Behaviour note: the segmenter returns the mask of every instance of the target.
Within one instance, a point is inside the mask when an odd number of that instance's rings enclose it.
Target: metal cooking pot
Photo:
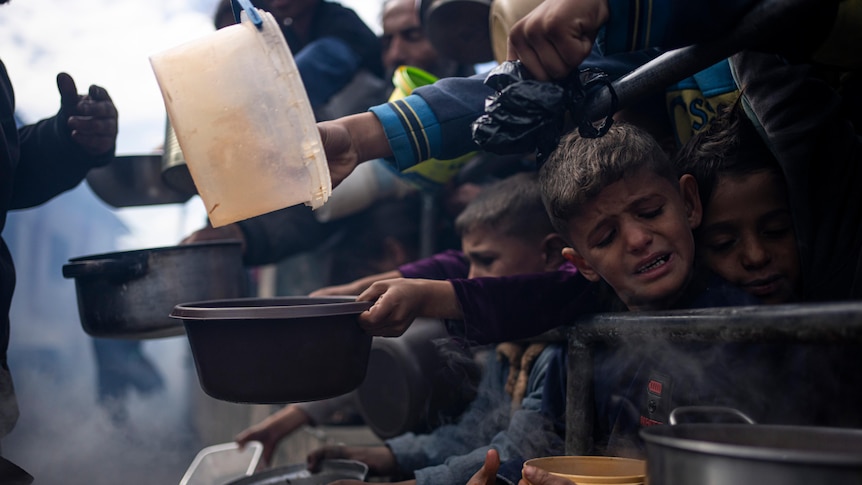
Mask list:
[[[92,190],[101,200],[114,207],[124,207],[179,203],[183,203],[189,200],[192,194],[176,190],[164,182],[161,167],[163,156],[158,154],[118,156],[107,165],[89,170],[86,177],[87,183]]]
[[[862,430],[856,429],[782,425],[687,423],[683,424],[652,426],[641,430],[640,434],[646,443],[647,475],[649,483],[668,485],[707,483],[711,485],[741,485],[862,483]]]
[[[454,347],[446,350],[448,355],[443,355],[436,341],[451,338],[442,321],[433,319],[418,319],[398,338],[374,337],[372,344],[366,377],[356,392],[357,407],[365,422],[377,436],[386,439],[411,431],[417,433],[426,432],[443,422],[455,419],[475,396],[475,391],[478,384],[479,366],[468,351]]]
[[[165,185],[180,193],[191,195],[197,194],[197,189],[193,180],[176,136],[176,133],[168,120],[166,124],[166,130],[163,154],[161,158],[161,177]]]
[[[248,288],[246,273],[242,263],[241,244],[237,241],[219,241],[167,247],[109,253],[73,258],[62,269],[64,277],[75,279],[79,316],[84,330],[90,335],[96,337],[142,339],[168,337],[184,334],[184,328],[181,322],[168,317],[175,305],[188,301],[219,298],[237,298],[247,296]]]

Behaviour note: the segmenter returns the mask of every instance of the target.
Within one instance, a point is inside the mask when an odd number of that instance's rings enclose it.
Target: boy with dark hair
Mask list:
[[[324,458],[348,458],[368,463],[371,475],[408,480],[400,483],[439,484],[464,483],[481,464],[487,450],[493,446],[506,461],[564,453],[563,435],[565,403],[562,393],[565,345],[558,342],[533,340],[501,343],[489,354],[477,397],[455,423],[444,425],[426,434],[409,433],[387,440],[384,445],[355,447],[329,446],[313,451],[308,460],[312,469]],[[554,270],[565,263],[560,253],[565,242],[555,232],[544,210],[535,173],[521,173],[490,185],[464,209],[455,222],[462,239],[463,252],[470,267],[447,258],[436,260],[437,264],[449,266],[447,273],[461,273],[465,276],[501,276]],[[430,280],[405,280],[418,289]],[[516,479],[521,469],[513,468],[511,479]],[[546,389],[546,383],[558,392],[551,394]]]

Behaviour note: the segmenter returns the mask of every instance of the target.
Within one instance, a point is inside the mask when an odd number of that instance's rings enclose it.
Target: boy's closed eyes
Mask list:
[[[692,176],[683,176],[677,185],[647,169],[641,168],[604,188],[596,197],[584,205],[583,210],[569,221],[569,227],[578,228],[568,235],[573,247],[564,249],[564,255],[591,281],[605,280],[630,310],[665,308],[681,295],[693,273],[694,249],[692,229],[700,223],[700,207],[696,183]]]
[[[704,215],[703,225],[697,235],[697,239],[703,259],[717,274],[767,303],[782,303],[795,300],[799,293],[800,272],[798,252],[793,224],[784,185],[773,171],[760,171],[742,177],[730,176],[720,177]]]

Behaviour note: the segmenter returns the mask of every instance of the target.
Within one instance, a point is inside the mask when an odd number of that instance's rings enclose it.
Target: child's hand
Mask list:
[[[500,463],[498,452],[493,448],[488,450],[483,465],[471,478],[466,485],[496,485],[496,476]]]
[[[356,299],[360,301],[375,301],[374,305],[367,311],[359,315],[359,323],[370,335],[389,337],[396,337],[402,335],[416,317],[443,318],[461,318],[462,314],[452,284],[446,281],[400,278],[375,282]]]
[[[524,478],[519,483],[519,485],[575,485],[573,482],[565,478],[553,475],[542,469],[528,465],[524,465],[522,473]]]
[[[520,59],[528,71],[538,80],[542,81],[563,79],[580,65],[590,52],[599,29],[609,18],[608,0],[545,0],[521,20],[513,25],[509,33],[507,58],[511,60]]]

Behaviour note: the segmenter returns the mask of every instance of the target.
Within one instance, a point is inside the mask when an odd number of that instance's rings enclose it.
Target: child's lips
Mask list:
[[[763,296],[768,295],[776,291],[778,288],[782,279],[782,275],[772,275],[767,277],[752,280],[741,285],[743,289],[755,296]]]
[[[666,270],[671,256],[670,252],[665,254],[653,255],[647,258],[640,263],[634,273],[639,276],[646,275],[653,275],[658,272]]]

